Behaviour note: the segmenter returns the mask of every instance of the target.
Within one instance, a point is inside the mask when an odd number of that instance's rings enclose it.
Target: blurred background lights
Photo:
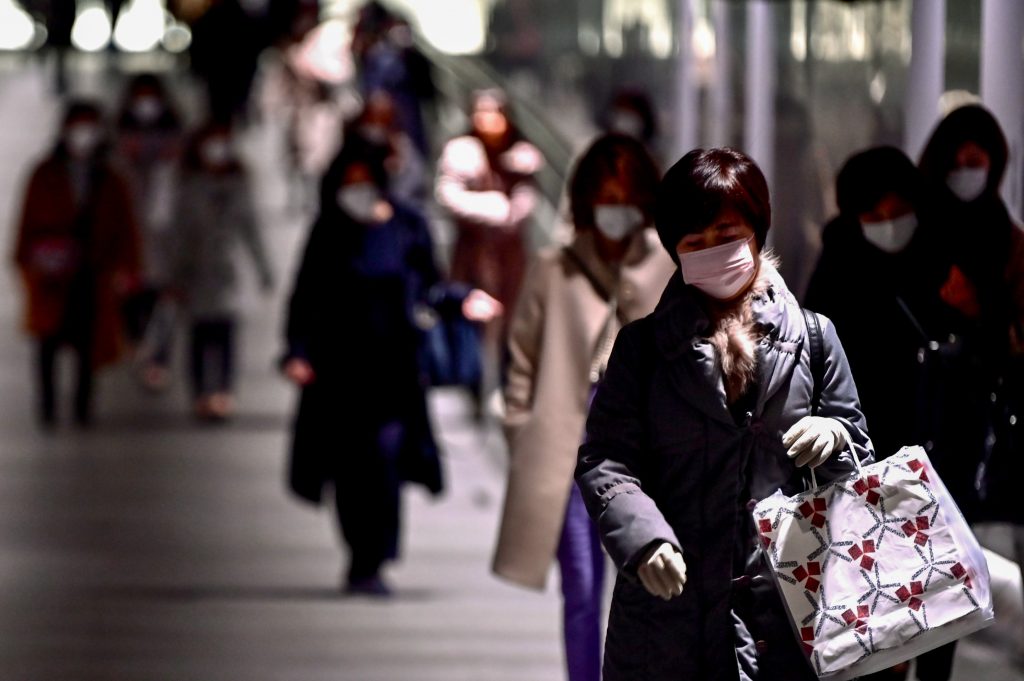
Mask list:
[[[11,0],[0,0],[0,50],[21,50],[33,46],[36,41],[36,25],[30,16],[19,6]]]
[[[192,38],[191,32],[187,25],[171,20],[169,20],[165,31],[162,38],[162,45],[168,52],[175,53],[181,53],[187,50],[191,44]]]
[[[120,49],[127,52],[144,52],[152,50],[158,46],[165,34],[166,12],[160,0],[133,0],[120,12],[113,34],[114,43]]]
[[[104,7],[98,2],[85,2],[80,5],[78,14],[74,23],[71,37],[73,46],[80,50],[88,52],[96,52],[104,49],[109,45],[112,33],[110,16]]]

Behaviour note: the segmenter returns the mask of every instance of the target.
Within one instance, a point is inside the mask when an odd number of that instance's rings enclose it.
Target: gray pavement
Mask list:
[[[286,494],[283,482],[288,425],[295,394],[273,371],[283,300],[304,230],[304,221],[285,212],[283,183],[275,168],[278,133],[270,123],[249,133],[243,143],[258,177],[261,214],[281,284],[272,296],[261,299],[248,279],[243,307],[238,419],[222,428],[194,424],[180,379],[167,395],[142,394],[124,366],[105,374],[99,384],[98,427],[85,433],[65,426],[49,436],[38,433],[32,417],[31,352],[18,327],[21,291],[14,275],[0,280],[0,681],[152,681],[157,680],[340,681],[543,681],[562,678],[558,599],[554,580],[546,593],[535,594],[504,585],[489,575],[488,564],[503,487],[503,449],[498,429],[474,427],[459,393],[439,391],[430,400],[445,452],[449,491],[437,501],[412,488],[405,495],[404,556],[388,574],[399,592],[390,602],[341,597],[339,582],[344,561],[328,511],[304,507]],[[0,64],[0,247],[7,248],[27,162],[47,145],[56,112],[37,66]],[[972,638],[959,652],[955,679],[1022,679],[1008,666],[1019,630],[1006,626]]]

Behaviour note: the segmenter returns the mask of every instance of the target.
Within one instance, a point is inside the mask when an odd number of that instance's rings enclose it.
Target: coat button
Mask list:
[[[762,654],[766,652],[768,648],[768,644],[766,640],[761,639],[755,642],[755,647],[758,653]]]

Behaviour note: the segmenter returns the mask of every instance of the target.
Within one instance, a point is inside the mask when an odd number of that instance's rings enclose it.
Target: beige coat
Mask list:
[[[557,548],[586,417],[591,366],[609,315],[609,302],[600,296],[574,260],[558,248],[540,252],[532,263],[511,322],[509,348],[511,356],[505,397],[507,410],[505,425],[510,457],[508,485],[493,569],[496,574],[524,586],[543,589]],[[631,321],[651,313],[676,266],[662,247],[654,230],[648,228],[634,236],[618,275],[597,255],[593,233],[581,232],[570,246],[607,290],[617,295],[620,320]],[[617,318],[612,333],[621,326]]]

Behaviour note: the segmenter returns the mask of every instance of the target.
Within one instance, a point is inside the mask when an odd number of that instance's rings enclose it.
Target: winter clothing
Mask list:
[[[273,276],[260,234],[248,179],[243,172],[224,173],[192,171],[182,177],[175,214],[173,281],[185,297],[187,308],[193,319],[229,319],[237,310],[237,302],[235,298],[237,280],[236,249],[240,242],[254,260],[261,283],[269,287]]]
[[[577,450],[585,423],[593,360],[610,314],[609,300],[599,293],[580,268],[581,261],[617,299],[617,310],[607,337],[610,341],[621,325],[650,312],[674,269],[672,261],[663,253],[653,229],[643,229],[633,236],[618,273],[597,254],[594,232],[579,232],[570,248],[580,262],[560,249],[543,250],[532,265],[521,300],[512,320],[509,345],[511,358],[506,391],[505,429],[509,444],[510,466],[508,487],[493,567],[496,573],[517,583],[537,589],[543,588],[559,541],[559,533],[570,492]]]
[[[397,557],[399,530],[399,487],[402,481],[420,482],[436,495],[442,488],[441,472],[417,362],[417,331],[412,320],[414,307],[430,300],[438,281],[429,232],[422,216],[392,201],[394,216],[382,225],[366,226],[353,219],[326,200],[320,217],[311,230],[289,305],[285,361],[293,357],[307,360],[315,371],[315,380],[303,388],[295,424],[289,471],[289,486],[296,496],[320,504],[324,485],[332,481],[338,500],[339,521],[352,553],[350,581],[372,576],[384,561]],[[346,301],[341,315],[326,309],[337,300]]]
[[[89,364],[94,368],[110,363],[118,357],[123,347],[120,307],[124,291],[118,290],[137,277],[140,266],[139,237],[128,186],[120,174],[104,160],[72,162],[60,148],[42,162],[33,171],[26,190],[13,258],[21,273],[26,289],[25,328],[38,339],[77,338],[72,344],[88,352]]]
[[[676,274],[668,284],[655,312],[621,330],[587,420],[587,437],[579,452],[576,478],[608,551],[620,570],[613,597],[605,653],[604,681],[717,679],[813,679],[768,573],[747,506],[781,489],[786,495],[805,490],[807,470],[795,467],[782,442],[782,434],[809,412],[813,383],[802,312],[774,267],[762,256],[759,277],[747,295],[753,320],[764,335],[757,346],[757,381],[745,397],[728,406],[719,362],[707,336],[713,331],[703,297]],[[845,354],[830,320],[821,316],[825,356],[820,416],[836,419],[847,429],[851,447],[815,469],[819,483],[855,471],[851,455],[870,463],[872,449]],[[651,595],[636,581],[636,564],[651,546],[666,541],[682,551],[689,579],[681,596],[666,602]]]
[[[536,188],[528,176],[505,169],[500,160],[490,158],[482,142],[475,136],[462,136],[448,142],[439,161],[435,195],[439,204],[452,213],[456,227],[456,237],[450,270],[451,278],[479,288],[498,299],[509,310],[513,310],[525,269],[527,240],[526,223],[537,202]]]

